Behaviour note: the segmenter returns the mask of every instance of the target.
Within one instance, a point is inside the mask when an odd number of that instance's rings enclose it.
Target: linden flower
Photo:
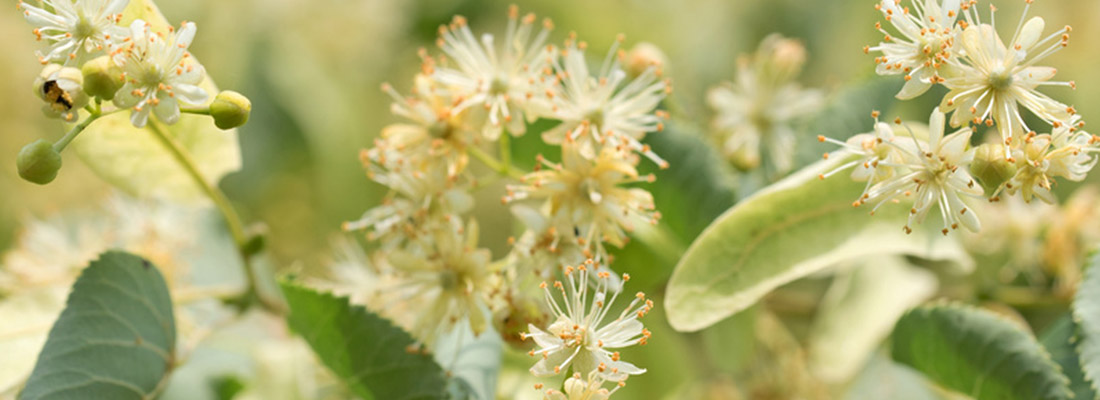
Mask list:
[[[359,220],[344,223],[343,228],[348,231],[366,230],[368,240],[380,240],[384,249],[395,248],[409,241],[414,241],[429,234],[437,228],[448,226],[453,230],[460,229],[460,220],[454,217],[471,210],[475,202],[465,186],[459,186],[440,169],[422,171],[411,167],[394,170],[386,170],[379,167],[370,156],[370,151],[365,151],[360,155],[367,169],[369,178],[391,189],[391,195],[386,197],[380,205],[366,211]]]
[[[391,112],[409,122],[389,125],[383,129],[380,141],[376,141],[376,148],[370,151],[375,162],[388,168],[415,167],[429,169],[442,164],[448,177],[454,177],[464,171],[468,164],[467,146],[474,142],[472,131],[463,115],[454,106],[458,99],[439,89],[427,75],[416,75],[412,96],[403,96],[386,83],[382,89],[392,97]]]
[[[409,331],[424,344],[432,345],[439,335],[449,331],[462,320],[468,320],[474,333],[479,334],[487,328],[488,322],[483,310],[485,293],[488,287],[490,253],[488,249],[477,248],[478,226],[472,222],[465,229],[457,231],[439,228],[431,238],[434,244],[433,248],[426,252],[401,249],[387,253],[384,258],[393,269],[394,277],[400,282],[392,289],[401,292],[409,303],[416,305],[418,315]]]
[[[113,53],[115,62],[122,67],[126,82],[115,95],[114,104],[120,108],[132,108],[131,121],[135,127],[144,127],[147,123],[150,113],[154,112],[160,121],[167,124],[175,124],[180,118],[180,102],[195,105],[204,104],[208,98],[208,93],[197,85],[204,79],[204,69],[186,52],[196,33],[195,23],[184,23],[178,32],[171,28],[167,35],[151,31],[151,25],[142,20],[135,20],[130,27],[131,37],[126,40],[125,44]]]
[[[850,177],[856,181],[866,181],[869,186],[893,177],[896,172],[895,166],[903,161],[898,153],[896,145],[893,143],[896,139],[892,128],[886,123],[876,122],[873,132],[854,135],[846,141],[840,141],[819,135],[818,142],[829,142],[840,146],[845,150],[858,156],[855,160],[848,162],[825,174],[818,176],[823,179],[839,171],[854,167]],[[827,153],[823,157],[827,159],[831,156]]]
[[[793,167],[793,148],[796,136],[790,125],[794,120],[817,112],[823,104],[823,94],[818,90],[803,89],[793,80],[801,70],[805,57],[805,48],[795,40],[785,39],[778,35],[771,35],[762,42],[754,57],[739,58],[736,83],[729,83],[710,89],[707,94],[707,103],[716,113],[712,125],[725,155],[739,168],[745,170],[753,169],[761,165],[761,153],[766,151],[775,170],[780,173],[788,171]]]
[[[912,0],[912,13],[909,7],[900,7],[901,0],[882,0],[876,7],[901,35],[901,37],[894,36],[883,29],[881,23],[876,23],[876,28],[885,35],[883,42],[876,46],[863,48],[865,52],[881,52],[881,56],[874,59],[877,65],[876,72],[881,75],[891,75],[904,74],[906,83],[897,95],[898,99],[911,99],[923,94],[938,81],[938,71],[952,55],[952,47],[957,30],[955,24],[960,8],[960,0]]]
[[[1056,129],[1053,134],[1036,135],[1031,133],[1025,137],[1023,147],[1013,150],[1013,155],[1017,162],[1017,174],[1003,185],[1003,189],[1010,194],[1020,192],[1024,201],[1029,203],[1035,196],[1047,203],[1053,204],[1056,200],[1051,190],[1055,177],[1059,176],[1072,181],[1082,181],[1098,161],[1091,155],[1098,150],[1091,146],[1096,140],[1090,135],[1081,131],[1072,131],[1064,126]]]
[[[855,205],[871,202],[876,204],[874,209],[889,201],[902,197],[914,197],[914,203],[904,230],[909,233],[913,224],[922,222],[934,204],[939,206],[944,224],[943,234],[948,234],[948,228],[957,229],[960,224],[973,232],[980,231],[980,223],[975,213],[969,210],[959,195],[982,196],[983,191],[966,170],[973,157],[973,150],[967,149],[972,132],[970,128],[964,128],[949,135],[944,136],[944,124],[945,116],[938,108],[931,114],[927,142],[911,136],[911,144],[904,141],[891,142],[899,151],[902,161],[897,165],[906,171],[869,187]]]
[[[973,7],[963,6],[968,25],[958,38],[966,56],[952,58],[952,68],[957,70],[956,75],[942,81],[950,90],[939,105],[944,112],[953,112],[951,126],[959,126],[967,122],[996,124],[1002,136],[1006,157],[1010,156],[1010,143],[1032,130],[1027,127],[1019,108],[1021,105],[1046,122],[1055,126],[1065,124],[1074,125],[1078,118],[1074,109],[1037,91],[1040,86],[1076,86],[1073,82],[1050,81],[1057,69],[1034,65],[1068,44],[1070,27],[1065,27],[1044,38],[1039,38],[1045,25],[1041,17],[1032,18],[1025,23],[1026,10],[1008,47],[1000,39],[993,23],[983,25]]]
[[[604,147],[595,159],[591,160],[583,156],[579,144],[568,141],[562,144],[562,160],[560,164],[551,163],[540,156],[538,160],[545,167],[524,177],[524,185],[511,185],[507,187],[508,194],[502,199],[505,203],[529,198],[546,199],[542,211],[549,216],[549,224],[559,232],[573,232],[578,243],[589,248],[594,245],[601,261],[606,253],[602,245],[605,241],[621,248],[627,241],[627,233],[633,230],[635,221],[641,220],[656,224],[661,215],[656,211],[652,195],[644,189],[622,187],[628,184],[639,182],[651,182],[656,178],[652,175],[640,176],[628,154],[616,148]]]
[[[606,145],[639,152],[665,169],[668,164],[640,142],[646,133],[663,129],[666,113],[655,110],[659,103],[671,90],[671,83],[661,79],[659,65],[651,66],[638,76],[628,82],[628,75],[622,68],[620,62],[623,55],[616,52],[623,39],[621,34],[611,47],[597,76],[591,76],[585,56],[586,43],[577,41],[573,36],[568,40],[560,58],[554,60],[557,80],[562,84],[551,91],[553,110],[549,117],[561,120],[561,124],[543,133],[543,140],[552,144],[560,144],[568,140],[581,142],[581,151],[586,157],[593,158],[602,146]]]
[[[578,244],[576,233],[572,230],[560,232],[551,219],[535,208],[524,205],[518,205],[511,208],[513,215],[526,226],[527,230],[513,243],[513,248],[518,264],[524,272],[530,271],[542,279],[548,279],[556,271],[565,266],[579,264],[588,258],[592,258],[592,254],[585,255],[585,248]]]
[[[20,0],[17,6],[23,13],[26,20],[36,28],[32,31],[39,41],[46,40],[49,45],[45,50],[37,52],[39,60],[42,64],[56,62],[68,65],[76,65],[88,59],[89,55],[104,51],[110,51],[127,33],[125,29],[117,25],[129,0],[43,0],[43,8],[27,4]]]
[[[451,24],[440,28],[439,46],[454,64],[454,68],[443,65],[433,69],[432,78],[461,96],[463,100],[453,108],[456,114],[469,108],[484,121],[481,130],[485,138],[496,141],[504,127],[515,136],[525,133],[526,123],[532,122],[550,109],[546,96],[546,77],[556,53],[552,46],[543,46],[552,28],[552,22],[544,20],[542,29],[533,35],[534,14],[528,14],[521,19],[517,6],[509,7],[509,19],[502,46],[498,46],[493,35],[483,34],[478,41],[471,31],[464,17],[456,16]],[[431,60],[426,60],[430,68]]]
[[[574,372],[584,375],[596,372],[604,379],[617,382],[625,380],[629,375],[644,374],[645,370],[621,360],[618,352],[610,350],[646,344],[651,335],[638,319],[646,315],[653,307],[652,301],[646,300],[644,294],[639,292],[628,306],[614,320],[606,321],[612,305],[622,291],[624,283],[629,280],[629,275],[624,275],[617,287],[611,287],[609,272],[601,272],[597,274],[595,287],[589,302],[590,279],[588,267],[595,263],[591,260],[577,267],[565,267],[564,272],[566,284],[557,281],[552,285],[561,293],[562,303],[557,302],[545,282],[540,285],[546,297],[546,302],[552,310],[554,320],[545,331],[533,325],[528,325],[529,333],[523,335],[524,340],[531,337],[539,347],[527,354],[541,358],[530,370],[537,377],[553,376],[571,367]]]
[[[595,371],[589,374],[586,381],[580,373],[574,373],[573,376],[566,380],[564,384],[564,392],[554,389],[550,389],[545,392],[544,400],[607,400],[612,394],[625,385],[625,380],[619,382],[614,388],[610,390],[602,388],[606,381],[602,376]],[[537,385],[536,389],[541,389],[541,385]]]

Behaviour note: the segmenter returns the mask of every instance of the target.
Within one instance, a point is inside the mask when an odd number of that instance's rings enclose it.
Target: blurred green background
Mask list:
[[[358,160],[358,150],[368,146],[382,127],[398,120],[388,112],[390,98],[378,89],[384,81],[407,93],[419,63],[417,48],[435,49],[436,28],[456,14],[467,15],[475,32],[503,32],[509,1],[202,0],[164,0],[157,3],[172,22],[195,21],[200,31],[191,50],[221,87],[237,90],[251,98],[254,106],[251,122],[240,130],[244,168],[220,183],[248,222],[262,222],[270,228],[270,250],[277,266],[313,268],[329,258],[331,238],[341,235],[340,223],[356,219],[386,192],[367,179]],[[663,48],[671,63],[664,69],[676,87],[672,98],[684,112],[678,116],[705,126],[711,115],[702,102],[707,88],[733,78],[737,55],[753,51],[761,38],[775,32],[804,41],[810,54],[801,82],[833,92],[874,78],[872,56],[863,54],[862,47],[882,39],[873,26],[881,17],[871,0],[541,0],[518,3],[521,10],[552,18],[557,28],[552,39],[557,44],[573,30],[600,55],[619,33],[626,33],[626,48],[644,40]],[[35,40],[15,9],[0,14],[0,36],[7,38],[0,64],[0,152],[0,248],[8,247],[25,219],[48,216],[66,208],[94,208],[112,191],[70,152],[65,153],[65,167],[55,183],[42,187],[23,182],[16,174],[15,156],[22,146],[38,138],[57,139],[64,131],[59,121],[44,119],[30,85],[41,67],[34,58]],[[1100,2],[1089,0],[1047,0],[1034,3],[1032,13],[1046,18],[1048,30],[1068,23],[1074,27],[1070,47],[1043,62],[1059,69],[1058,80],[1076,80],[1079,89],[1052,88],[1046,93],[1075,107],[1087,119],[1100,109],[1100,85],[1093,72],[1100,58],[1100,29]],[[895,111],[918,122],[924,120],[943,92],[942,87]],[[635,389],[672,382],[716,366],[700,365],[698,370],[678,370],[659,377],[648,375],[631,381]],[[496,257],[504,254],[510,229],[483,229],[482,245],[492,249]],[[1002,31],[1014,27],[1024,0],[997,1]],[[507,213],[492,212],[496,207],[481,207],[490,211],[476,213],[483,227],[510,226]],[[500,193],[479,193],[485,204],[496,206]],[[649,320],[664,325],[660,309]],[[673,346],[653,350],[680,351]],[[645,358],[660,361],[660,353]],[[662,368],[639,362],[655,371]],[[803,143],[813,145],[811,135]]]

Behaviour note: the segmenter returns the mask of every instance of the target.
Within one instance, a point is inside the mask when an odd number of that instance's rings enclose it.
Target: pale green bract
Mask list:
[[[107,252],[85,269],[74,285],[65,309],[54,324],[29,380],[19,397],[20,400],[109,399],[127,400],[141,400],[154,398],[164,386],[176,362],[176,328],[172,302],[165,281],[156,267],[139,257],[124,252]]]
[[[731,208],[708,227],[695,241],[681,259],[669,282],[665,304],[670,324],[679,331],[698,331],[750,306],[779,286],[822,270],[843,261],[875,255],[899,254],[938,260],[952,260],[967,267],[973,263],[953,236],[946,237],[927,224],[907,235],[901,230],[905,223],[905,210],[898,206],[886,205],[874,216],[867,215],[871,208],[851,206],[866,184],[851,180],[844,171],[821,181],[818,177],[848,160],[842,154],[836,154],[829,160],[819,162],[761,191]]]
[[[856,375],[890,332],[897,321],[905,311],[927,300],[934,294],[939,282],[932,272],[911,265],[902,258],[895,256],[871,257],[858,263],[851,269],[837,274],[818,311],[808,341],[808,360],[810,369],[819,377],[829,382],[844,382]]]
[[[192,203],[205,201],[206,197],[181,165],[147,127],[143,129],[133,127],[129,119],[130,112],[127,110],[98,119],[80,134],[72,145],[78,155],[97,175],[126,192],[141,198],[158,198]],[[175,138],[191,155],[205,178],[215,183],[226,175],[241,169],[241,158],[236,128],[225,131],[216,128],[211,117],[184,113],[176,124],[170,126],[160,125],[167,133]],[[121,25],[126,26],[135,19],[142,19],[152,24],[154,31],[165,32],[170,25],[154,3],[148,0],[132,0],[124,11]],[[200,86],[207,91],[212,102],[219,90],[208,75]]]

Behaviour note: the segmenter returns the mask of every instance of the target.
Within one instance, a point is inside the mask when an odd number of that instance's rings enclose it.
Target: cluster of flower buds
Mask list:
[[[646,158],[663,169],[669,165],[641,141],[647,133],[662,130],[668,114],[656,108],[671,90],[670,82],[662,77],[662,54],[653,45],[643,44],[628,52],[620,49],[624,37],[615,39],[599,70],[590,70],[586,54],[587,44],[571,33],[561,48],[548,42],[554,26],[548,19],[539,23],[533,14],[523,15],[512,5],[504,35],[473,34],[465,18],[458,16],[439,29],[437,56],[421,49],[422,67],[406,96],[387,84],[382,89],[394,99],[390,110],[404,121],[384,127],[373,146],[360,152],[368,177],[391,190],[381,204],[345,226],[346,230],[363,231],[377,246],[372,258],[399,288],[418,287],[413,295],[400,295],[406,309],[417,309],[424,316],[407,327],[426,345],[464,320],[478,333],[486,328],[482,309],[489,309],[498,323],[532,308],[540,281],[564,274],[564,267],[592,263],[592,282],[619,279],[607,270],[611,259],[606,244],[623,247],[637,223],[656,224],[659,218],[651,194],[634,183],[654,181],[654,176],[640,174],[636,167]],[[475,205],[471,193],[480,183],[469,167],[473,157],[501,176],[513,179],[502,201],[525,227],[523,235],[509,240],[514,250],[497,262],[490,261],[486,250],[476,248],[476,224],[466,216]],[[535,171],[524,173],[511,164],[509,138],[527,134],[531,123],[541,119],[559,122],[541,133],[542,140],[561,149],[561,160],[553,161],[538,155]],[[541,321],[550,318],[550,304],[540,304],[521,321]],[[499,160],[486,150],[495,142],[499,143]]]
[[[854,136],[845,142],[819,137],[819,141],[831,141],[859,157],[841,168],[854,167],[851,178],[868,183],[855,205],[874,203],[874,210],[884,203],[912,199],[907,232],[937,204],[943,220],[943,234],[962,226],[974,232],[982,228],[978,217],[967,204],[968,199],[999,200],[1001,195],[1017,195],[1029,202],[1036,197],[1051,204],[1056,200],[1051,191],[1058,177],[1080,182],[1096,164],[1097,138],[1080,129],[1085,125],[1074,109],[1038,91],[1045,86],[1075,87],[1074,82],[1053,81],[1056,69],[1035,64],[1068,45],[1070,29],[1069,25],[1043,37],[1045,22],[1041,17],[1026,18],[1033,0],[1025,0],[1024,12],[1011,39],[1002,41],[994,22],[996,10],[991,4],[989,20],[982,21],[977,0],[913,0],[910,8],[901,6],[901,0],[883,0],[876,6],[899,33],[895,36],[876,23],[876,28],[886,36],[878,46],[866,46],[863,51],[881,53],[875,59],[879,75],[903,75],[906,83],[897,96],[900,100],[916,98],[938,83],[949,90],[931,116],[927,129],[895,121],[896,127],[877,122],[873,133]],[[1024,109],[1050,127],[1043,133],[1037,133],[1022,116]],[[969,140],[980,128],[996,134],[985,134],[986,143],[972,148]],[[958,130],[945,136],[945,123]]]
[[[151,22],[137,19],[124,24],[129,0],[43,0],[39,6],[19,2],[18,7],[33,28],[32,34],[46,46],[36,54],[44,69],[34,83],[34,92],[43,102],[44,115],[78,125],[56,144],[41,140],[27,146],[20,154],[18,167],[21,176],[32,183],[45,184],[54,180],[61,165],[59,154],[76,135],[98,117],[130,109],[132,125],[144,128],[153,114],[162,124],[176,124],[182,112],[209,115],[222,130],[244,125],[252,108],[247,98],[235,92],[221,92],[212,103],[208,92],[213,86],[205,81],[205,69],[187,52],[196,32],[195,23],[185,22],[179,28],[154,26]],[[88,117],[78,124],[83,114]]]

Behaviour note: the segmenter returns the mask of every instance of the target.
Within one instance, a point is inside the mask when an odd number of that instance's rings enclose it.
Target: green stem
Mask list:
[[[200,115],[211,115],[210,107],[204,108],[187,108],[181,107],[180,111],[183,113],[193,114]]]
[[[470,154],[487,166],[502,175],[508,176],[518,180],[523,178],[524,174],[521,172],[499,161],[476,146],[469,146],[468,149]]]
[[[510,132],[502,132],[501,136],[499,140],[499,152],[501,159],[501,163],[505,169],[505,172],[509,172],[512,168],[511,152],[510,139]]]
[[[98,112],[92,112],[86,119],[75,126],[53,145],[54,150],[59,153],[63,151],[74,139],[94,121],[103,115]]]
[[[251,261],[252,256],[246,249],[249,239],[245,232],[242,220],[228,199],[218,187],[207,180],[198,169],[197,164],[186,149],[172,136],[167,134],[164,129],[156,121],[150,121],[148,126],[155,136],[172,154],[192,179],[213,202],[223,217],[232,236],[239,254],[242,260],[248,285],[244,298],[255,297],[264,308],[276,314],[283,314],[285,310],[282,305],[263,296],[258,289],[258,280]]]

